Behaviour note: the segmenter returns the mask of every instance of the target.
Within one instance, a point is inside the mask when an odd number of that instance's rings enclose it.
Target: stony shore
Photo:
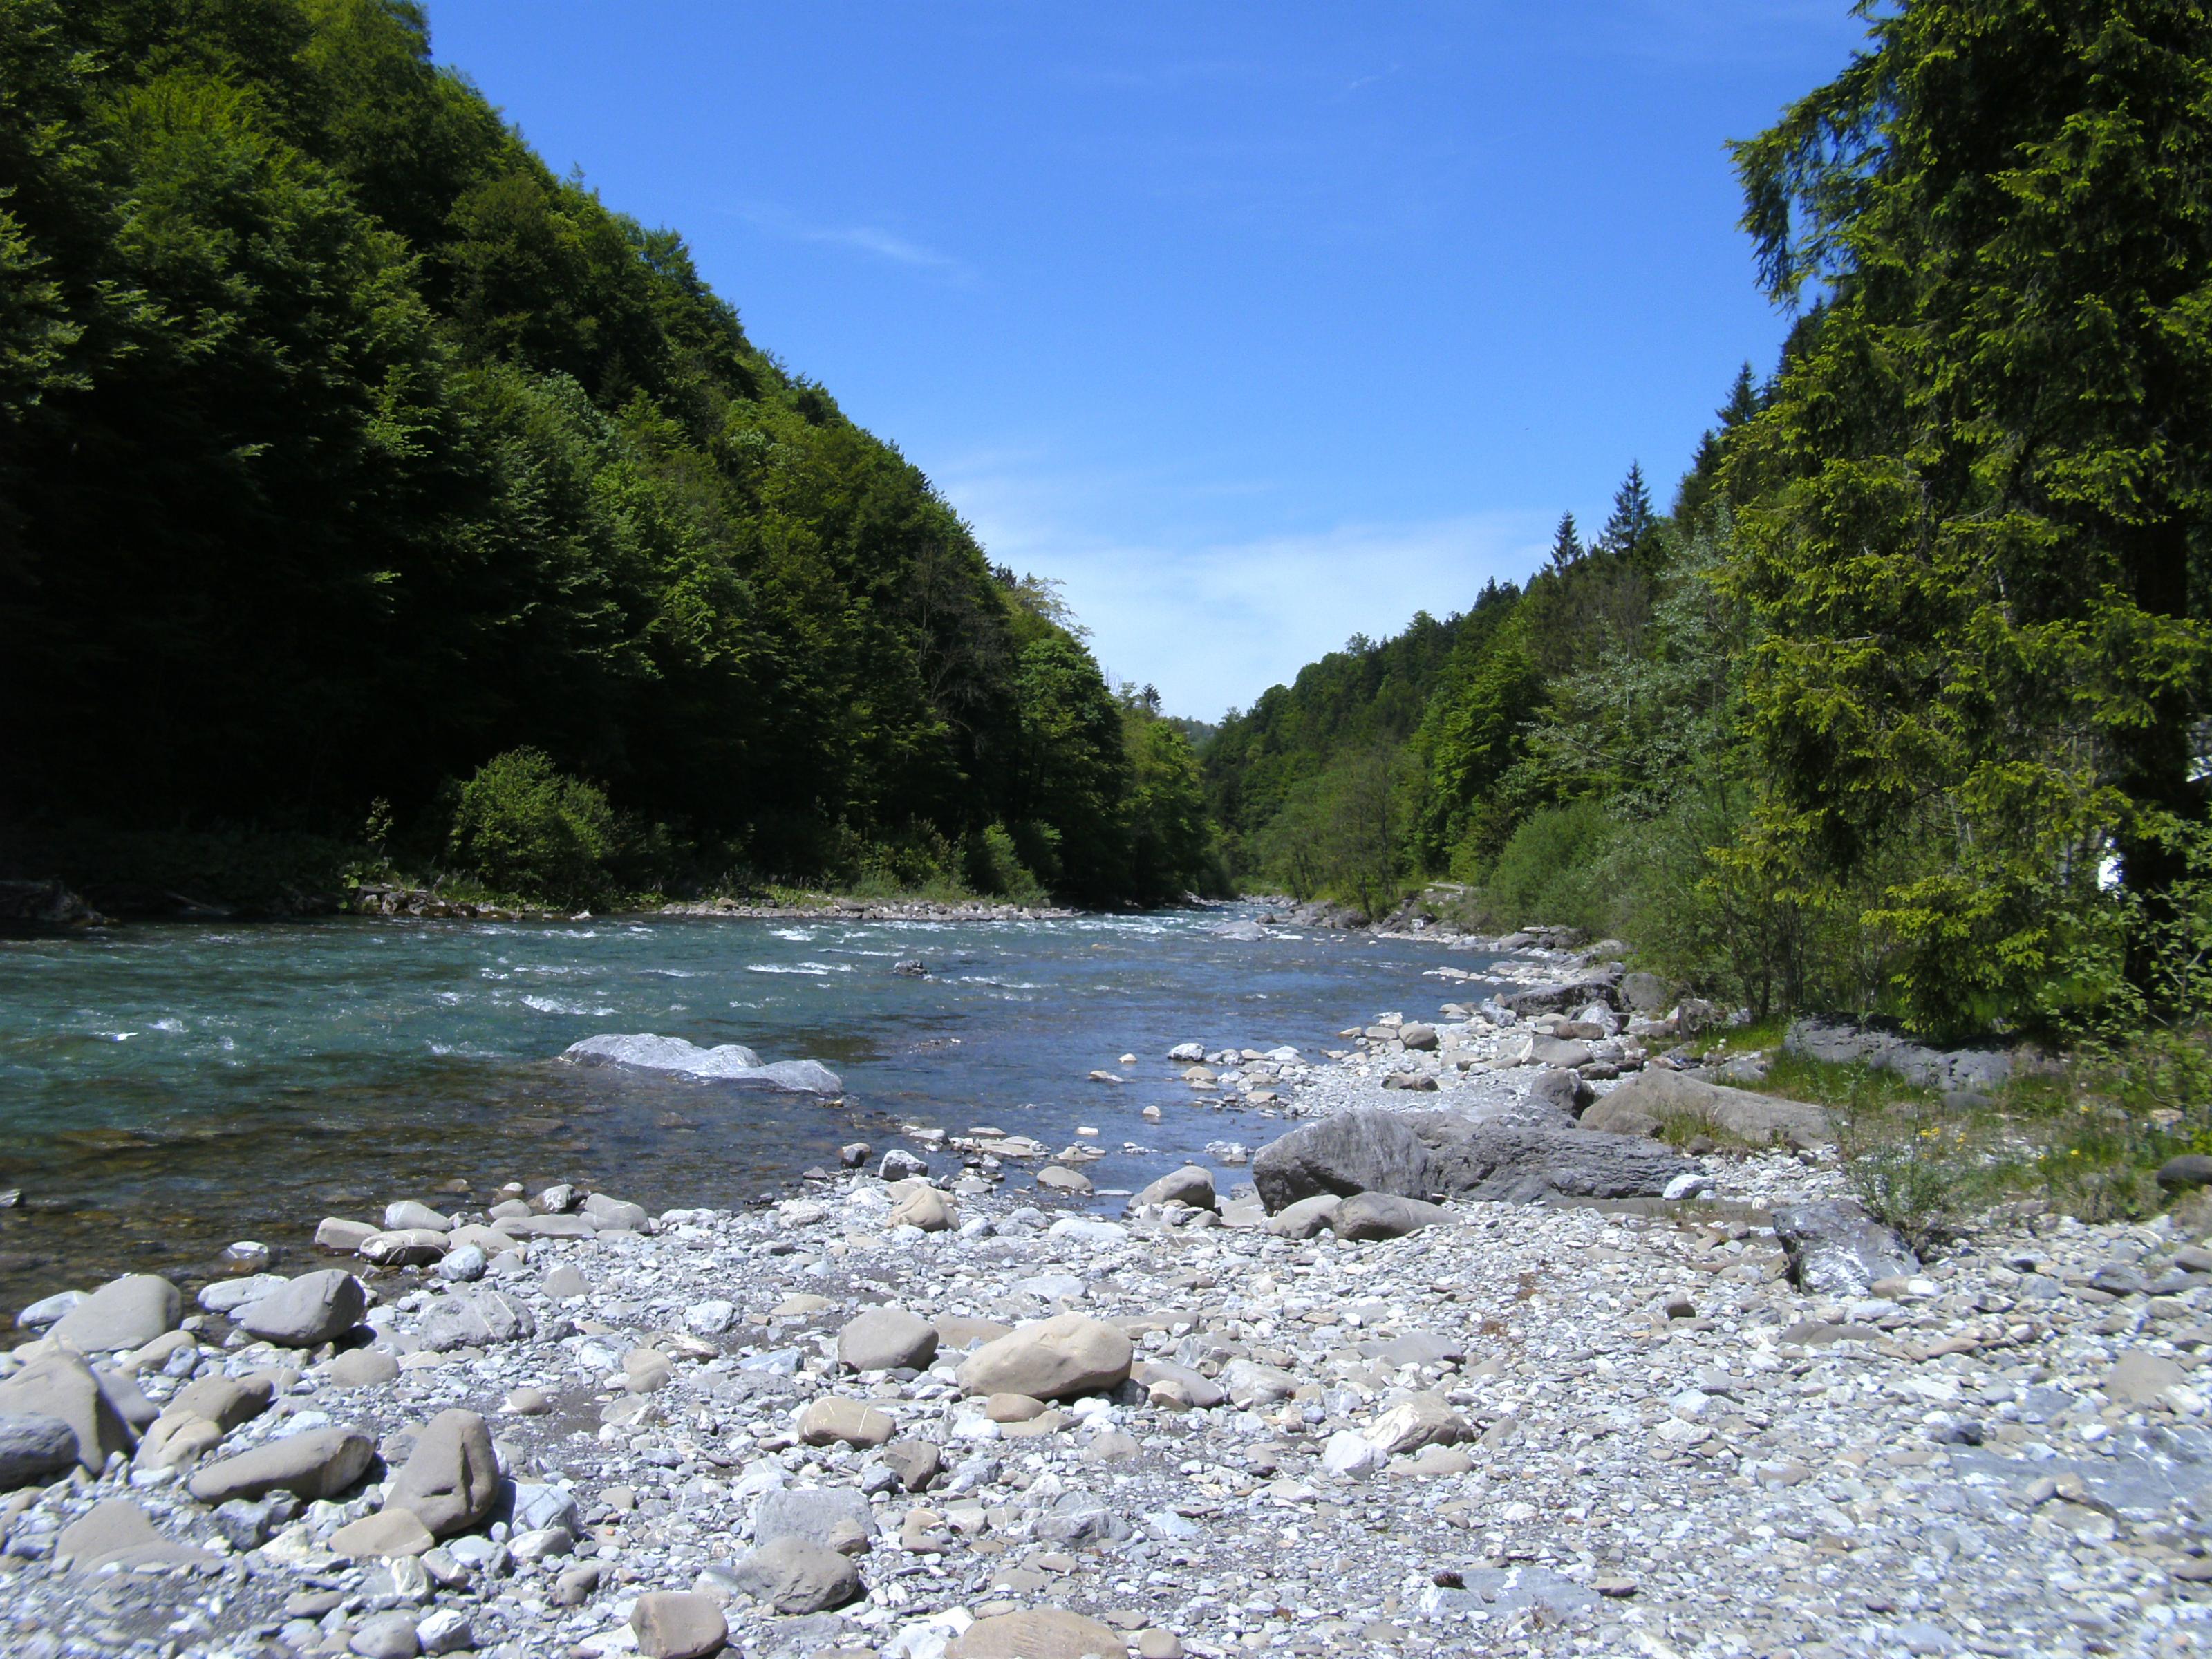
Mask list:
[[[2093,1227],[2024,1205],[1989,1217],[1913,1271],[1825,1280],[1775,1233],[1776,1209],[1834,1199],[1842,1177],[1818,1144],[1697,1157],[1688,1200],[1308,1199],[1271,1218],[1251,1194],[1173,1171],[1115,1218],[1065,1208],[1081,1158],[1048,1158],[980,1122],[969,1135],[886,1150],[771,1208],[647,1215],[605,1194],[449,1194],[432,1170],[385,1216],[322,1224],[333,1267],[285,1283],[219,1281],[187,1310],[156,1279],[105,1286],[0,1367],[0,1650],[13,1655],[704,1655],[993,1659],[1131,1653],[1792,1655],[2181,1653],[2211,1645],[2212,1250],[2179,1223]],[[1224,1044],[1135,1062],[1183,1071],[1195,1102],[1236,1098],[1311,1129],[1450,1112],[1553,1138],[1565,1099],[1641,1071],[1681,1033],[1676,1011],[1598,1012],[1574,959],[1537,951],[1508,964],[1536,1013],[1457,1004],[1376,1013],[1334,1058]]]

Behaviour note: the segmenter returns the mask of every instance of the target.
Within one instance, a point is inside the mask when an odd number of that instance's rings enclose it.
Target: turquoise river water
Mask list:
[[[1216,1140],[1262,1145],[1280,1123],[1194,1096],[1164,1055],[1174,1043],[1321,1050],[1343,1025],[1390,1008],[1431,1015],[1450,992],[1422,972],[1444,961],[1478,970],[1486,960],[1414,942],[1289,932],[1256,943],[1220,939],[1218,911],[970,924],[655,919],[538,923],[329,920],[295,924],[135,926],[69,936],[0,939],[0,1188],[21,1188],[21,1201],[0,1212],[0,1317],[31,1297],[131,1269],[204,1279],[224,1243],[257,1237],[296,1272],[316,1219],[329,1212],[374,1219],[385,1201],[466,1180],[478,1207],[501,1182],[583,1181],[648,1206],[738,1204],[781,1188],[855,1138],[887,1149],[902,1121],[963,1130],[988,1123],[1061,1148],[1086,1124],[1109,1155],[1085,1170],[1101,1188],[1132,1188]],[[605,1032],[644,1032],[752,1047],[767,1060],[818,1058],[844,1079],[846,1103],[569,1064],[556,1058],[569,1042]],[[893,963],[918,957],[927,977],[896,975]],[[1125,1086],[1087,1081],[1093,1067],[1122,1073]]]

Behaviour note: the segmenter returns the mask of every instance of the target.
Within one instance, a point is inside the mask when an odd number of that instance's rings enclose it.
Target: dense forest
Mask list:
[[[1765,1012],[1812,1007],[1881,1012],[1934,1034],[2008,1030],[2078,1040],[2196,1029],[2212,1011],[2212,834],[2206,819],[2212,748],[2212,15],[2161,0],[2057,5],[1914,3],[1866,9],[1870,43],[1844,73],[1735,151],[1765,286],[1797,319],[1772,375],[1741,374],[1665,514],[1633,471],[1596,538],[1563,521],[1550,560],[1522,586],[1484,591],[1464,614],[1330,657],[1229,720],[1206,752],[1207,789],[1241,878],[1380,907],[1425,877],[1459,879],[1474,916],[1500,926],[1561,920],[1632,939],[1649,964]]]
[[[9,843],[88,880],[150,844],[315,836],[571,903],[627,890],[786,879],[941,887],[1102,903],[1170,898],[1212,878],[1214,857],[1192,749],[1151,698],[1110,690],[1049,584],[996,568],[921,472],[752,342],[671,231],[645,228],[546,167],[463,76],[432,65],[422,8],[399,0],[0,0],[0,633]]]

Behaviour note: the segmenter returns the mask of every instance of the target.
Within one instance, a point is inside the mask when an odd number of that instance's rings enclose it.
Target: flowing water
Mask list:
[[[0,1188],[21,1187],[22,1202],[0,1212],[0,1309],[128,1269],[204,1279],[226,1242],[258,1237],[296,1272],[316,1218],[331,1212],[373,1220],[392,1197],[441,1198],[441,1183],[465,1180],[477,1206],[503,1182],[582,1181],[647,1205],[733,1205],[781,1188],[854,1138],[886,1149],[901,1121],[963,1131],[987,1123],[1062,1148],[1088,1125],[1109,1156],[1084,1168],[1102,1189],[1138,1185],[1218,1141],[1263,1144],[1281,1125],[1194,1094],[1163,1056],[1176,1042],[1320,1052],[1344,1024],[1392,1008],[1429,1016],[1451,992],[1424,969],[1486,961],[1410,941],[1288,933],[1253,943],[1218,938],[1215,912],[970,924],[660,919],[535,923],[332,920],[296,924],[141,926],[74,936],[0,939]],[[817,1058],[843,1077],[846,1103],[561,1061],[568,1043],[603,1032],[645,1032],[755,1048],[765,1060]],[[928,976],[900,976],[893,964],[919,957]],[[1086,1080],[1094,1067],[1124,1074],[1122,1087]]]

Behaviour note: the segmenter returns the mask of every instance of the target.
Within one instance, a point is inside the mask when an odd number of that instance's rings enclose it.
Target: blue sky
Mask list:
[[[923,467],[1003,563],[1061,579],[1109,676],[1158,684],[1171,711],[1214,718],[1358,632],[1395,633],[1415,612],[1463,610],[1486,577],[1520,578],[1538,563],[1562,508],[1594,528],[1632,459],[1668,494],[1741,360],[1768,368],[1787,324],[1757,292],[1723,141],[1756,133],[1785,102],[1833,75],[1862,36],[1844,0],[1614,0],[1614,3],[1109,4],[981,0],[770,5],[730,0],[431,0],[436,53],[469,73],[558,171],[577,167],[613,207],[679,230],[755,338]]]

